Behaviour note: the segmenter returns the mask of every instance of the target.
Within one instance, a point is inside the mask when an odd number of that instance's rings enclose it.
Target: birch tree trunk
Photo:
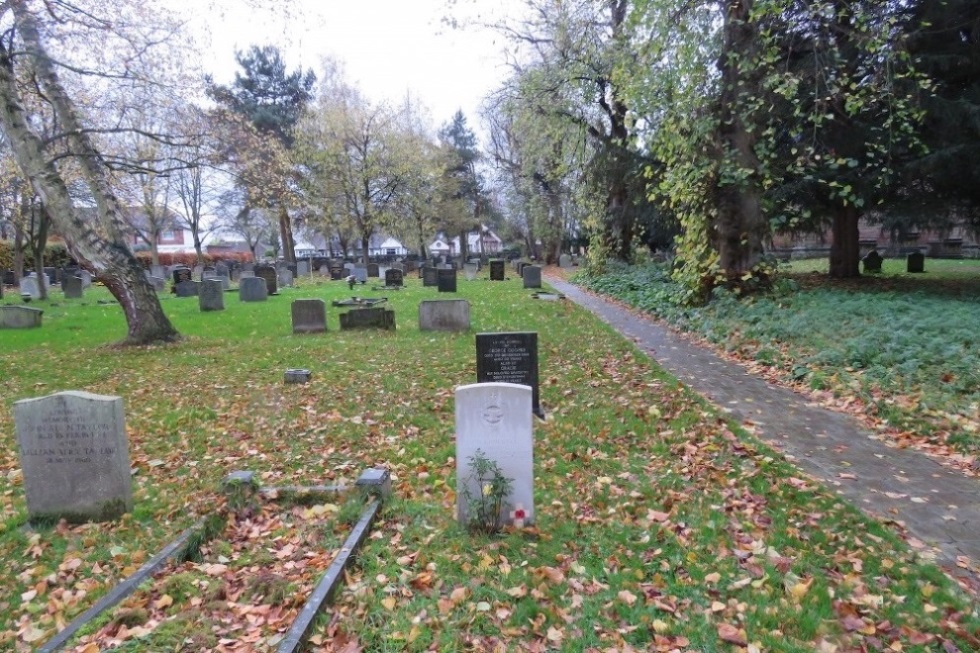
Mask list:
[[[104,283],[123,308],[128,326],[127,343],[136,344],[175,340],[178,334],[163,311],[153,287],[147,282],[143,270],[125,242],[125,232],[117,200],[110,187],[105,163],[78,119],[74,105],[58,78],[50,59],[42,44],[36,20],[23,0],[10,3],[27,58],[46,97],[52,104],[71,148],[81,167],[83,176],[96,203],[101,225],[90,224],[81,217],[72,200],[65,181],[45,151],[43,142],[31,127],[18,91],[14,70],[14,60],[4,46],[0,46],[0,124],[9,140],[17,162],[48,209],[72,256]]]

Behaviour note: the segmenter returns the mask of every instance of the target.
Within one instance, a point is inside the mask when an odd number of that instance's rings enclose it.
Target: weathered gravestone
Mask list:
[[[166,283],[165,278],[151,275],[147,274],[146,278],[155,291],[160,292],[164,290]]]
[[[203,275],[205,271],[205,266],[201,265],[194,265],[192,272],[192,278],[199,281],[203,280]]]
[[[84,297],[83,296],[82,278],[71,275],[65,275],[62,279],[62,290],[66,299],[76,299]]]
[[[914,252],[907,255],[907,273],[924,273],[924,262],[925,256],[920,252]]]
[[[240,280],[239,289],[239,299],[243,302],[251,302],[266,301],[268,296],[268,286],[266,280],[259,277],[245,277]]]
[[[872,250],[862,259],[864,272],[866,273],[881,272],[883,260],[881,256],[876,250]]]
[[[479,272],[479,265],[475,263],[466,263],[464,266],[464,273],[467,280],[470,281],[475,280]]]
[[[199,290],[200,282],[196,282],[191,280],[186,281],[182,281],[174,285],[175,292],[177,297],[191,297],[199,295]]]
[[[351,269],[351,275],[354,276],[355,280],[360,283],[366,283],[369,275],[366,266],[362,264],[355,264]]]
[[[379,265],[375,263],[369,263],[366,268],[368,278],[380,278],[380,272]]]
[[[230,277],[230,268],[226,263],[218,261],[214,266],[214,273],[218,276],[226,276]]]
[[[129,454],[125,430],[122,398],[75,391],[66,391],[40,398],[20,400],[14,403],[13,409],[29,517],[33,520],[56,521],[62,518],[72,522],[113,520],[133,508]]]
[[[14,305],[0,306],[0,328],[36,328],[41,326],[43,310],[38,308]]]
[[[453,293],[457,292],[457,278],[455,268],[450,268],[446,269],[441,269],[437,270],[437,282],[438,292],[449,292]]]
[[[156,277],[165,278],[166,276],[166,272],[165,267],[161,265],[156,264],[150,266],[149,274]]]
[[[203,312],[220,311],[224,311],[224,287],[221,279],[206,279],[199,285],[199,310]]]
[[[537,341],[537,332],[498,332],[476,334],[476,353],[477,383],[499,382],[526,385],[532,389],[532,403],[534,415],[544,416],[540,406],[539,393]]]
[[[466,300],[425,300],[419,303],[419,331],[467,331],[470,327],[470,303]]]
[[[566,269],[573,267],[572,257],[568,254],[561,254],[559,257],[559,267]]]
[[[393,310],[378,307],[376,308],[370,308],[354,309],[340,314],[340,324],[342,330],[363,329],[377,329],[392,330],[396,329],[395,318],[395,314]]]
[[[85,289],[91,287],[92,282],[93,278],[90,272],[86,270],[79,270],[76,274],[82,281],[82,288]]]
[[[421,272],[423,280],[423,287],[438,287],[438,269],[432,266],[426,266],[421,268]]]
[[[331,280],[342,280],[345,275],[345,270],[342,266],[336,265],[330,265],[329,272]]]
[[[489,264],[490,266],[490,281],[505,281],[505,262],[502,260],[491,260]]]
[[[321,333],[327,331],[325,302],[319,299],[302,299],[291,302],[291,313],[293,333]]]
[[[255,276],[265,280],[267,284],[267,295],[276,295],[278,291],[278,285],[277,272],[275,267],[268,265],[261,265],[255,267]]]
[[[278,270],[278,285],[282,287],[293,287],[293,282],[294,276],[292,271],[288,269]]]
[[[311,269],[311,265],[309,261],[305,260],[297,261],[297,276],[302,277],[309,276]]]
[[[396,268],[390,268],[385,271],[385,285],[391,287],[403,287],[404,283],[403,278],[403,271]]]
[[[496,463],[504,477],[512,480],[510,494],[503,499],[496,525],[522,527],[533,524],[535,520],[533,485],[534,470],[533,447],[532,390],[526,386],[507,383],[481,383],[456,388],[455,398],[457,513],[459,522],[466,527],[480,517],[472,511],[479,510],[485,487],[493,479],[476,477],[471,465],[474,458],[481,456]]]
[[[181,282],[192,281],[192,274],[190,269],[185,267],[177,267],[171,272],[173,285],[175,286]]]
[[[33,272],[31,275],[21,279],[20,284],[20,292],[23,297],[28,297],[33,300],[37,300],[41,298],[40,284],[41,282],[37,276]]]
[[[534,265],[528,265],[523,267],[522,271],[523,283],[523,288],[528,289],[541,288],[541,267]]]

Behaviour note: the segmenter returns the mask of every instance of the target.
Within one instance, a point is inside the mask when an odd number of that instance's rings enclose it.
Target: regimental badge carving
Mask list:
[[[499,405],[492,404],[485,407],[483,415],[484,419],[490,424],[496,424],[500,422],[503,416],[503,411]]]

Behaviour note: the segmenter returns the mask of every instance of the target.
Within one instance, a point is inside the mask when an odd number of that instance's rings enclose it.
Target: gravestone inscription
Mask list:
[[[477,383],[500,382],[527,385],[532,389],[532,405],[534,414],[543,417],[544,415],[540,406],[539,393],[537,332],[497,332],[476,334],[476,353]]]
[[[29,515],[32,520],[104,521],[114,519],[131,510],[133,505],[128,445],[125,430],[122,398],[75,391],[66,391],[43,397],[14,402],[13,409]]]

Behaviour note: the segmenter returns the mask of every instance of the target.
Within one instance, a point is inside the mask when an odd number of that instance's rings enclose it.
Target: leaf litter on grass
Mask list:
[[[362,467],[378,465],[391,469],[395,492],[345,578],[346,583],[313,634],[311,650],[725,650],[811,651],[975,649],[978,621],[973,604],[937,569],[920,563],[895,534],[829,495],[743,431],[728,423],[590,315],[566,304],[528,301],[516,282],[493,287],[500,302],[485,301],[485,286],[460,287],[473,294],[475,323],[539,332],[542,397],[549,419],[535,424],[535,499],[538,524],[494,537],[471,535],[454,522],[453,388],[473,379],[472,339],[423,335],[409,328],[378,337],[331,334],[301,340],[268,332],[207,335],[208,329],[232,329],[233,319],[216,326],[174,302],[201,331],[188,344],[137,351],[99,351],[98,373],[44,355],[24,363],[8,399],[30,395],[35,382],[47,383],[42,392],[82,385],[94,391],[125,395],[138,511],[118,523],[54,530],[35,539],[22,529],[22,490],[13,482],[2,486],[6,531],[0,534],[0,555],[14,567],[14,581],[0,590],[0,605],[16,627],[0,632],[0,645],[31,650],[23,636],[68,620],[184,527],[220,503],[216,489],[229,471],[246,468],[257,470],[264,484],[351,483]],[[246,578],[236,572],[234,551],[214,544],[206,553],[213,577],[197,565],[175,570],[194,590],[221,586],[232,572],[224,598],[187,591],[210,600],[197,615],[213,620],[211,633],[238,626],[262,600],[244,600]],[[167,614],[190,600],[161,578],[128,612],[109,616],[130,630],[160,619],[147,638],[202,632]],[[66,564],[49,586],[77,595],[112,560],[111,575],[70,606],[19,600]],[[281,369],[304,361],[319,361],[310,384],[285,388]],[[299,573],[283,604],[294,605],[306,595],[308,575]],[[410,287],[390,303],[402,311],[413,309],[422,289]],[[18,466],[9,449],[2,455],[6,472]],[[233,644],[202,639],[204,651]],[[230,595],[249,610],[228,608]],[[246,307],[258,315],[275,307]],[[197,356],[207,351],[206,371]]]

